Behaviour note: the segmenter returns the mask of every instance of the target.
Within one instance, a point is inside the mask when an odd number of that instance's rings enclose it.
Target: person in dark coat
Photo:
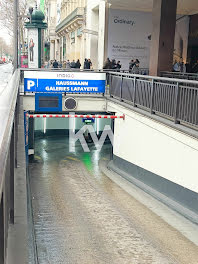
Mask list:
[[[79,58],[76,63],[76,68],[80,69],[81,65],[80,60],[79,62]]]
[[[109,58],[107,58],[107,60],[105,62],[103,69],[111,69],[112,65],[111,66],[111,62]]]
[[[88,61],[85,57],[84,65],[84,69],[88,69]]]
[[[116,61],[117,60],[113,59],[111,65],[111,69],[115,70],[117,67]]]
[[[192,68],[192,73],[198,73],[198,59],[194,64]]]
[[[92,65],[92,63],[90,59],[88,59],[87,65],[88,69],[91,69]]]
[[[70,65],[71,68],[76,68],[76,64],[74,60],[73,60]]]
[[[118,70],[119,72],[122,66],[120,63],[120,61],[118,61],[116,65],[117,72]]]
[[[131,60],[129,64],[129,71],[132,71],[132,69],[135,64],[134,60]]]
[[[53,68],[58,68],[58,66],[59,66],[57,61],[55,60],[53,63]]]

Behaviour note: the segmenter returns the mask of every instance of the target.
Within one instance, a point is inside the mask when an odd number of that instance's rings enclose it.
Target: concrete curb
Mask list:
[[[198,215],[192,211],[173,200],[154,189],[142,182],[138,180],[131,175],[121,170],[117,167],[114,165],[113,161],[111,161],[107,164],[105,170],[103,167],[102,172],[108,176],[108,172],[112,172],[117,174],[133,184],[142,190],[156,199],[166,205],[170,208],[177,212],[181,215],[188,219],[192,222],[196,224],[198,224]]]
[[[23,108],[20,104],[20,112],[18,132],[18,140],[17,147],[18,145],[17,156],[17,160],[18,166],[15,170],[15,195],[14,193],[15,201],[15,205],[14,212],[15,210],[14,216],[15,215],[14,225],[10,225],[9,229],[8,242],[7,259],[6,264],[12,264],[17,263],[24,264],[28,263],[28,231],[27,208],[27,193],[26,170],[25,148],[24,137],[24,119]]]

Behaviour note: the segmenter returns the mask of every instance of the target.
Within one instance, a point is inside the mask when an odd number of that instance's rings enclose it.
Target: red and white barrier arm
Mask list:
[[[123,119],[123,120],[125,119],[125,115],[120,115],[122,116],[116,115],[73,115],[57,114],[28,114],[28,117],[31,118],[98,118],[103,119],[101,118],[108,119]]]

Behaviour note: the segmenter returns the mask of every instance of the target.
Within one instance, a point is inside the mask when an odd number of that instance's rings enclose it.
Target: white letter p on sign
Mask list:
[[[31,90],[31,86],[32,88],[35,84],[35,82],[31,80],[27,81],[27,89],[30,90]]]

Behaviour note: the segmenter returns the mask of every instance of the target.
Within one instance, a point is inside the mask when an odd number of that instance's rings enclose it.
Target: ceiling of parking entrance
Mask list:
[[[111,4],[111,8],[116,9],[132,10],[136,11],[140,11],[151,12],[152,10],[153,0],[109,0],[107,1]],[[190,15],[198,13],[198,0],[178,0],[177,13],[180,14],[186,15]]]

